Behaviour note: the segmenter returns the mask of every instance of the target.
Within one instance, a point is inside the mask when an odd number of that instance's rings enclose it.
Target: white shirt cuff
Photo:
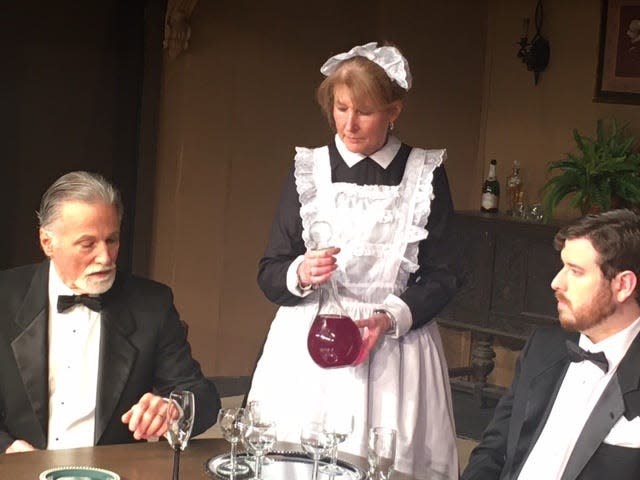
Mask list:
[[[304,290],[300,287],[299,282],[297,271],[298,267],[304,259],[304,255],[300,255],[293,261],[287,271],[287,276],[286,281],[287,289],[294,295],[301,297],[305,297],[311,294],[313,290],[311,289],[304,289]]]
[[[397,323],[395,332],[388,334],[393,338],[398,338],[406,334],[411,329],[412,323],[412,316],[408,305],[398,297],[390,293],[379,308],[386,310],[393,315]]]

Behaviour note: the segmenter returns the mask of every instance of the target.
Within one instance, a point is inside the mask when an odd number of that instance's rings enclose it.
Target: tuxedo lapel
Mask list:
[[[577,477],[614,426],[625,412],[625,408],[638,414],[640,410],[638,391],[640,380],[640,336],[636,336],[627,353],[619,365],[616,373],[608,384],[589,417],[572,452],[561,480],[572,480]]]
[[[583,469],[589,460],[612,428],[621,416],[624,410],[624,406],[617,378],[614,376],[608,384],[589,417],[576,443],[560,480],[574,480]]]
[[[536,408],[536,404],[540,402],[544,405],[544,410],[541,416],[536,419],[537,426],[531,443],[534,444],[537,440],[548,418],[568,367],[568,363],[562,359],[556,359],[550,367],[542,374],[531,381],[531,394],[527,403],[527,410],[525,414],[525,418],[536,418],[532,415]]]
[[[38,420],[44,445],[42,448],[46,447],[46,443],[48,427],[48,401],[49,397],[48,384],[48,275],[49,263],[48,260],[37,267],[21,308],[17,313],[15,321],[21,332],[10,344],[32,408]]]
[[[625,407],[625,415],[629,421],[636,417],[640,416],[640,333],[634,340],[623,360],[618,368],[617,376]]]
[[[95,443],[97,444],[105,430],[113,414],[129,376],[137,355],[137,349],[129,342],[129,337],[135,330],[135,323],[130,311],[124,303],[118,301],[118,286],[114,285],[108,295],[105,296],[104,305],[101,315],[102,329],[100,347],[100,363],[97,396],[95,430]]]
[[[554,338],[555,343],[547,345],[548,349],[539,355],[544,355],[536,372],[531,373],[526,403],[522,417],[524,419],[519,432],[514,459],[513,479],[517,477],[533,447],[537,441],[546,423],[561,385],[569,364],[567,352],[564,345],[565,339],[574,336],[563,333]]]

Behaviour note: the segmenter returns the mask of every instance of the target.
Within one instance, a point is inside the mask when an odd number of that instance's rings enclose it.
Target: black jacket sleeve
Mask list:
[[[522,368],[534,337],[534,333],[523,349],[516,363],[514,376],[511,386],[501,398],[495,409],[493,418],[483,434],[480,442],[471,452],[467,466],[461,476],[461,480],[496,480],[500,478],[506,462],[509,437],[509,430],[514,404],[515,393],[518,389]]]
[[[192,437],[200,434],[216,423],[218,411],[221,407],[220,396],[214,384],[203,375],[199,362],[193,358],[190,345],[187,339],[187,331],[186,326],[181,320],[175,308],[171,296],[171,305],[166,311],[166,315],[158,333],[154,389],[159,395],[168,398],[172,390],[187,390],[193,392],[195,403],[195,416],[192,431]]]
[[[258,284],[268,299],[273,303],[284,306],[295,305],[302,299],[287,290],[286,279],[287,271],[293,260],[306,251],[302,237],[302,221],[299,213],[301,206],[295,184],[294,170],[292,167],[285,182],[272,225],[269,241],[264,254],[259,262],[258,277]]]
[[[10,435],[7,427],[5,421],[5,413],[2,405],[0,403],[0,455],[4,453],[9,446],[14,442],[15,438]]]

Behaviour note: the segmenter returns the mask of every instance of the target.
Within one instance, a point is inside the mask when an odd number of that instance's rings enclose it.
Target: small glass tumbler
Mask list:
[[[542,206],[540,203],[533,203],[527,207],[526,217],[529,221],[538,222],[542,222],[544,218],[544,214]]]
[[[383,427],[374,427],[369,429],[367,457],[369,469],[367,477],[371,480],[388,480],[392,474],[395,461],[396,449],[396,441],[397,433],[395,429]]]

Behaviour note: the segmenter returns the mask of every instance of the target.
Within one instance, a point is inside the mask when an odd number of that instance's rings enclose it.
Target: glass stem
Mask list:
[[[236,469],[236,454],[235,449],[236,451],[236,442],[230,442],[231,444],[230,457],[230,471],[235,473]]]
[[[173,473],[173,480],[179,480],[179,475],[180,453],[180,448],[176,446],[175,448],[174,446],[174,452]]]
[[[333,447],[331,453],[331,467],[330,471],[335,472],[337,469],[337,442]]]
[[[312,476],[312,480],[317,480],[318,474],[319,459],[318,458],[314,456],[313,467]]]
[[[263,456],[261,455],[257,455],[256,453],[255,457],[256,459],[255,476],[255,480],[261,480],[262,478],[262,464]]]

